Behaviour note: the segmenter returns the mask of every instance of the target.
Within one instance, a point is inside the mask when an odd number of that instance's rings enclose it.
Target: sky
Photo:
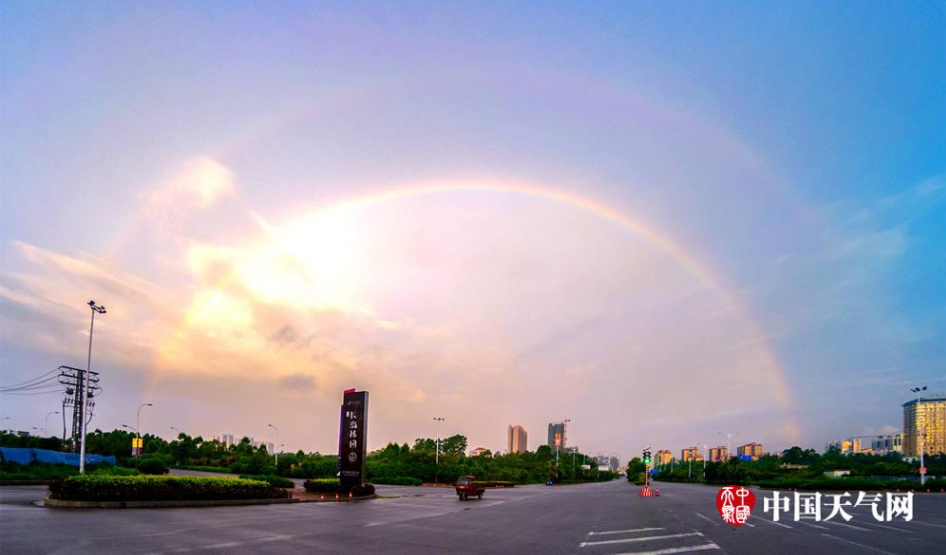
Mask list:
[[[307,451],[334,452],[341,392],[351,386],[370,391],[369,447],[461,432],[474,445],[504,451],[508,424],[523,424],[532,450],[545,440],[547,423],[569,419],[568,443],[588,452],[631,457],[645,447],[659,449],[756,441],[772,450],[898,430],[911,386],[946,391],[946,12],[942,3],[747,2],[435,3],[37,2],[4,2],[0,22],[0,361],[3,385],[18,383],[63,365],[85,366],[91,298],[108,308],[96,321],[91,363],[103,382],[92,426],[108,429],[132,424],[142,402],[142,430],[171,438],[172,426],[203,437],[232,433]],[[0,394],[4,428],[43,428],[62,396]]]

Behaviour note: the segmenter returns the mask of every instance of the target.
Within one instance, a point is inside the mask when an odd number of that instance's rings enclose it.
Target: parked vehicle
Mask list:
[[[482,499],[485,492],[485,487],[477,485],[475,482],[475,476],[460,476],[455,484],[456,492],[460,500],[464,501],[475,495],[478,499]]]

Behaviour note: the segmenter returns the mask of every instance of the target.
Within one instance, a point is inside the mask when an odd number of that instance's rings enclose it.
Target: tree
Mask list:
[[[465,454],[468,445],[466,436],[456,434],[441,441],[441,453],[454,456],[461,456]]]

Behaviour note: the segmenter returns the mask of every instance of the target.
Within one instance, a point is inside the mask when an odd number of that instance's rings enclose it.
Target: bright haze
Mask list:
[[[589,453],[631,455],[640,449],[726,443],[718,432],[738,432],[732,444],[756,441],[775,451],[795,444],[819,448],[831,438],[896,430],[911,386],[946,389],[946,54],[943,6],[932,3],[761,5],[640,2],[474,6],[450,3],[373,5],[211,2],[49,4],[17,1],[2,7],[2,383],[18,383],[63,365],[86,366],[91,298],[108,309],[96,319],[92,361],[103,382],[92,426],[109,429],[130,423],[143,402],[142,431],[172,437],[172,426],[204,438],[229,432],[308,451],[335,452],[341,391],[353,387],[371,391],[369,448],[436,435],[434,417],[444,417],[441,433],[467,435],[471,445],[504,451],[508,424],[523,424],[532,450],[545,439],[547,423],[569,419],[568,442]],[[3,395],[4,428],[43,427],[46,413],[60,409],[61,395]]]

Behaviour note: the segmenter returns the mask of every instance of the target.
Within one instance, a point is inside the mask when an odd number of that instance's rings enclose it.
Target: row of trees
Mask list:
[[[563,454],[557,464],[554,452],[544,444],[535,451],[518,454],[494,455],[488,451],[476,457],[467,456],[468,441],[465,436],[455,435],[440,440],[438,465],[437,439],[417,438],[412,445],[391,443],[384,448],[369,454],[366,460],[367,479],[413,478],[425,482],[452,482],[460,475],[474,475],[483,480],[523,483],[542,483],[550,480],[563,482],[606,480],[614,478],[614,473],[597,471],[597,461],[580,453]],[[193,467],[244,474],[275,474],[288,477],[309,478],[333,478],[337,472],[337,455],[314,453],[279,453],[277,467],[273,455],[262,445],[254,448],[247,437],[232,445],[182,433],[170,442],[156,436],[144,435],[144,459],[159,461],[168,466]],[[97,430],[87,435],[87,450],[91,453],[117,456],[120,465],[135,466],[137,462],[130,457],[133,434],[125,430],[119,429],[107,432]],[[22,437],[9,435],[0,438],[0,444],[8,446],[35,447],[55,450],[63,448],[62,442],[55,438]],[[591,470],[581,469],[586,459],[592,460]]]
[[[902,477],[918,475],[919,466],[916,461],[906,461],[899,452],[882,455],[864,454],[844,455],[834,448],[822,454],[811,449],[805,450],[796,446],[784,451],[779,455],[766,455],[755,461],[745,461],[734,458],[724,462],[707,462],[704,469],[704,462],[680,463],[658,467],[657,479],[668,481],[744,484],[789,477],[803,479],[823,478],[825,472],[837,470],[848,470],[853,477]],[[939,454],[927,456],[925,462],[930,475],[946,475],[946,455]]]

